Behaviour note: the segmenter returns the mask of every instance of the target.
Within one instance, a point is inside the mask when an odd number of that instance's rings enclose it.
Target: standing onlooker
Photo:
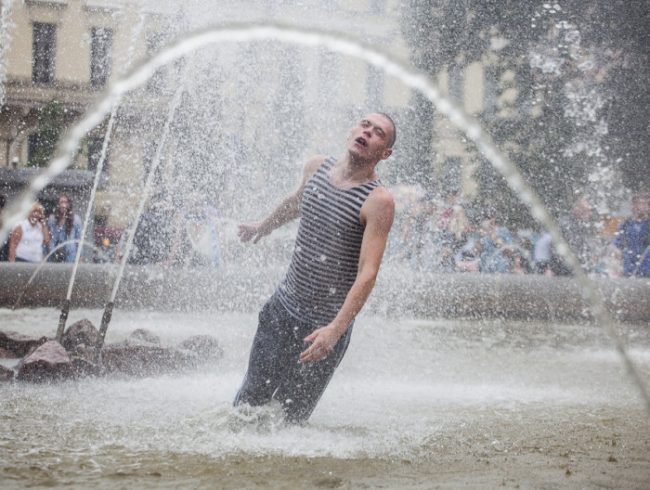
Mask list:
[[[58,199],[57,206],[54,213],[48,218],[47,223],[48,228],[51,238],[48,249],[48,253],[56,250],[49,259],[50,262],[74,262],[76,257],[79,242],[74,242],[62,244],[74,240],[80,240],[82,225],[81,218],[73,212],[72,202],[68,196],[61,194]]]
[[[482,222],[480,232],[479,248],[480,252],[479,256],[480,260],[479,271],[485,273],[505,273],[509,271],[510,266],[510,262],[504,251],[505,248],[513,244],[513,240],[512,235],[506,227],[501,226],[497,226],[497,221],[496,214],[490,214],[489,217]]]
[[[10,262],[41,262],[44,256],[43,251],[43,247],[49,243],[50,239],[44,215],[44,207],[39,203],[34,203],[27,218],[21,222],[12,231],[9,243],[9,255],[8,257]]]
[[[0,242],[0,261],[7,261],[8,257],[9,240],[8,238]],[[2,213],[6,204],[6,198],[4,195],[0,195],[0,229],[2,226]]]
[[[621,224],[615,237],[614,244],[622,252],[623,258],[623,272],[625,276],[631,276],[650,277],[650,194],[646,193],[639,193],[632,198],[632,217]]]

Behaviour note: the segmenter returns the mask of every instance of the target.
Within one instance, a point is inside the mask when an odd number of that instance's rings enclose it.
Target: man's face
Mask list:
[[[393,151],[389,146],[394,130],[390,121],[385,117],[380,114],[370,114],[359,121],[357,125],[353,127],[348,138],[348,151],[355,157],[365,161],[378,161],[388,158]]]

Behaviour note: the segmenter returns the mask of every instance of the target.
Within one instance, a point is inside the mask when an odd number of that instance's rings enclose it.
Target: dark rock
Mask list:
[[[0,364],[0,382],[8,382],[13,380],[14,378],[14,371],[11,369]]]
[[[134,376],[150,376],[182,370],[195,365],[197,360],[195,353],[157,346],[135,345],[124,343],[107,345],[102,351],[102,366],[105,373],[119,373]]]
[[[80,376],[97,375],[101,373],[101,366],[97,357],[95,348],[93,347],[77,346],[74,351],[69,352],[70,358],[76,375]]]
[[[24,357],[35,348],[43,344],[49,340],[47,337],[34,337],[25,335],[11,331],[0,331],[0,348],[6,349],[12,352],[19,357]]]
[[[147,345],[160,346],[161,344],[160,338],[147,329],[139,328],[132,332],[126,342],[130,345]]]
[[[217,339],[208,335],[195,335],[185,340],[178,345],[179,350],[180,349],[188,350],[197,354],[199,363],[209,363],[218,361],[223,357],[224,351]]]
[[[92,323],[88,319],[83,319],[69,326],[63,335],[61,343],[66,350],[70,352],[75,351],[79,347],[94,347],[98,344],[100,336],[99,332]]]
[[[0,359],[15,359],[19,357],[13,352],[4,348],[0,348]]]
[[[20,380],[35,382],[64,379],[73,375],[73,366],[70,357],[61,344],[52,340],[46,342],[37,348],[30,354],[24,358],[20,365],[16,378]]]

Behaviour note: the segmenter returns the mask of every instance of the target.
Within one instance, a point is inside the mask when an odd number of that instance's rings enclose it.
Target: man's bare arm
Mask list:
[[[392,196],[385,188],[380,187],[371,194],[362,209],[362,219],[365,219],[366,225],[362,242],[357,276],[339,312],[333,321],[328,325],[318,329],[304,339],[310,346],[301,353],[300,362],[320,361],[326,357],[363,307],[373,288],[376,280],[394,217],[394,201]]]
[[[253,243],[257,243],[260,239],[269,234],[274,230],[291,221],[299,216],[299,210],[305,185],[308,180],[312,177],[324,160],[324,156],[318,155],[311,158],[304,166],[302,179],[298,189],[283,200],[267,218],[260,222],[240,224],[238,234],[242,242],[247,242],[252,239]]]

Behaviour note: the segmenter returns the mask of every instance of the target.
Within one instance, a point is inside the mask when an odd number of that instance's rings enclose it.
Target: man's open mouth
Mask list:
[[[367,147],[367,142],[364,138],[360,137],[355,140],[356,144],[357,143],[364,147]]]

